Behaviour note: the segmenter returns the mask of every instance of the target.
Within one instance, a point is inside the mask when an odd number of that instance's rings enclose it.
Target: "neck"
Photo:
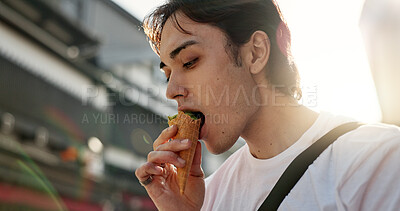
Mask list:
[[[246,141],[253,156],[260,159],[266,159],[271,158],[281,153],[292,145],[308,130],[318,117],[319,114],[299,104],[293,99],[289,97],[281,97],[281,99],[275,99],[274,103],[269,102],[269,104],[264,106],[260,106],[258,110],[249,121],[245,129],[241,135]]]

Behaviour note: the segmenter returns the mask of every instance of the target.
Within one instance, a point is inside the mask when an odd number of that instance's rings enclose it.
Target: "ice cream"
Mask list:
[[[177,168],[177,175],[180,192],[182,194],[184,193],[187,181],[195,152],[199,136],[201,124],[201,118],[192,113],[188,112],[179,111],[177,115],[168,118],[168,123],[171,127],[171,125],[175,125],[178,127],[178,131],[176,135],[173,139],[188,139],[191,143],[191,147],[187,150],[179,152],[179,156],[186,161],[185,167],[181,168]]]

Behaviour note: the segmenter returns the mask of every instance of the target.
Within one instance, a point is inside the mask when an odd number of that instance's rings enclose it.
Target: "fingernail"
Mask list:
[[[173,126],[172,124],[171,126],[169,126],[167,130],[171,130]]]
[[[189,142],[189,140],[187,139],[185,139],[180,142],[184,144],[185,144]]]
[[[185,164],[186,161],[183,159],[179,157],[177,158],[179,159],[177,159],[179,163],[184,164]]]

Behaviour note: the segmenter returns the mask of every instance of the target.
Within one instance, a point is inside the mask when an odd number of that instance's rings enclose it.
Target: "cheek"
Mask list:
[[[199,81],[198,98],[199,102],[203,108],[207,108],[208,111],[213,113],[230,114],[228,115],[240,116],[245,114],[248,108],[253,106],[257,101],[257,94],[256,96],[254,90],[255,85],[253,81],[247,79],[246,76],[240,75],[228,75],[218,74],[213,77],[210,77],[205,80]]]

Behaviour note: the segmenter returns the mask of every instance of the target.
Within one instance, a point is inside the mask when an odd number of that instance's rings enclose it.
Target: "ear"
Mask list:
[[[257,74],[262,71],[265,67],[269,59],[270,51],[270,41],[268,36],[265,32],[261,31],[255,31],[248,42],[247,45],[249,49],[248,49],[251,53],[249,60],[249,68],[251,73],[253,74]]]

